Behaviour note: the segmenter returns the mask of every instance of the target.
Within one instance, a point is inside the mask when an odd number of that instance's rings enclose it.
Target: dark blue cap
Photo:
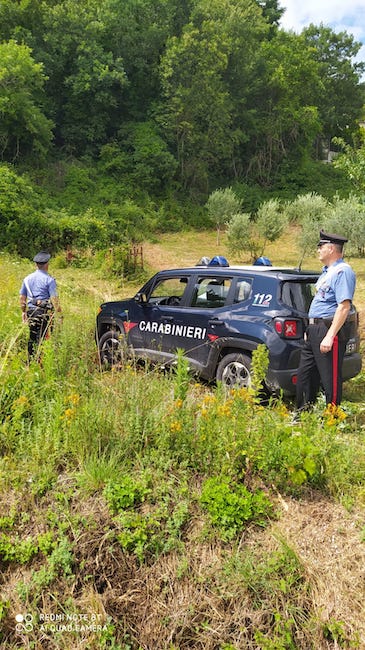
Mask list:
[[[48,252],[44,251],[40,251],[42,252],[37,253],[33,259],[34,262],[38,264],[45,264],[50,260],[51,256]]]
[[[320,239],[318,243],[318,246],[320,246],[327,243],[337,244],[341,246],[348,242],[348,239],[340,235],[336,234],[332,234],[326,233],[322,230],[320,230]]]

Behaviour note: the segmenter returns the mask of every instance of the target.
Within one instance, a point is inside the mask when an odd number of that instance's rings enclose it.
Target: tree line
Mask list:
[[[272,183],[280,167],[285,163],[300,164],[305,156],[321,158],[323,145],[338,136],[349,143],[356,133],[364,101],[363,88],[360,81],[365,65],[353,61],[361,46],[346,32],[336,33],[327,27],[310,25],[300,35],[280,29],[281,9],[277,0],[24,0],[2,0],[0,7],[0,104],[1,110],[0,151],[3,161],[17,161],[30,156],[33,160],[56,151],[79,157],[85,155],[109,157],[120,173],[134,171],[138,180],[151,190],[175,180],[184,188],[211,189],[213,183],[249,178],[264,185]]]
[[[190,220],[194,225],[207,224],[206,200],[215,189],[233,187],[246,213],[255,212],[268,193],[292,200],[301,192],[317,191],[330,198],[337,190],[348,196],[353,186],[346,167],[319,164],[334,140],[337,147],[352,147],[359,139],[359,125],[364,103],[364,86],[361,81],[365,63],[354,62],[361,44],[346,32],[337,33],[323,25],[310,25],[299,34],[280,28],[283,11],[278,0],[71,0],[2,0],[0,9],[0,183],[4,194],[0,200],[1,247],[26,239],[31,247],[41,242],[43,232],[54,247],[95,242],[102,246],[140,238],[142,232],[180,227]]]

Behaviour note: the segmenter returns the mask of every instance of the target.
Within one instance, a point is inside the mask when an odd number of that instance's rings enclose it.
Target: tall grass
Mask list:
[[[316,620],[307,577],[297,558],[283,545],[268,553],[255,549],[243,559],[240,551],[244,530],[263,530],[279,516],[277,493],[301,498],[311,489],[344,502],[350,507],[364,502],[365,440],[362,403],[345,403],[342,409],[329,410],[319,401],[315,411],[293,425],[289,407],[280,398],[262,406],[257,390],[236,390],[226,394],[221,387],[205,386],[189,377],[184,358],[180,353],[176,372],[168,375],[153,367],[129,364],[121,370],[105,373],[99,368],[94,339],[95,292],[63,282],[65,321],[43,345],[39,361],[26,365],[26,328],[21,324],[16,300],[12,300],[26,265],[11,266],[10,259],[1,258],[1,265],[10,275],[9,283],[3,285],[2,301],[11,305],[1,326],[0,457],[0,552],[3,592],[0,614],[3,623],[2,648],[43,647],[40,613],[86,611],[89,617],[99,615],[103,630],[81,634],[74,629],[60,633],[46,631],[47,648],[199,648],[245,648],[320,648],[323,641],[321,622]],[[151,645],[139,638],[130,608],[122,605],[123,595],[112,596],[121,581],[127,591],[144,571],[154,572],[161,562],[177,561],[176,581],[188,580],[184,567],[194,563],[194,548],[213,545],[224,555],[229,547],[235,566],[234,600],[244,599],[249,612],[246,632],[231,622],[221,634],[207,633],[219,605],[205,604],[205,615],[192,616],[184,634],[178,621],[169,621],[174,633],[168,635],[168,624],[153,631]],[[228,595],[227,572],[232,576],[233,561],[221,561],[211,593]],[[27,634],[15,630],[15,614],[26,611],[38,622]],[[263,351],[255,360],[258,378],[266,363]],[[197,589],[200,576],[193,571],[192,579]]]

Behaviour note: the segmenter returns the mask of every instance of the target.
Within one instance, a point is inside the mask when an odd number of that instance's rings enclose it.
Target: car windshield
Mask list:
[[[315,279],[312,283],[307,281],[305,282],[293,281],[283,282],[281,293],[281,300],[283,303],[296,310],[308,313],[311,302],[315,292]]]

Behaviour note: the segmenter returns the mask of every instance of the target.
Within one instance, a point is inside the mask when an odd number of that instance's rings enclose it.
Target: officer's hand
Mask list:
[[[22,321],[23,323],[27,323],[28,319],[27,314],[26,312],[22,312]]]
[[[324,338],[320,344],[320,352],[323,353],[328,353],[332,349],[334,337],[331,337],[333,336],[327,334]]]

